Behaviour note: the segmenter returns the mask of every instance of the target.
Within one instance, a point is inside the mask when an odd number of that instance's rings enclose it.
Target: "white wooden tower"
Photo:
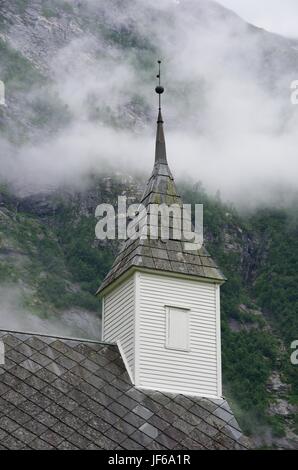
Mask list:
[[[102,340],[117,343],[132,382],[136,387],[161,391],[207,397],[219,398],[222,394],[220,321],[220,285],[226,280],[204,247],[197,250],[186,250],[183,241],[175,239],[173,232],[168,240],[145,239],[127,240],[98,291],[103,304]],[[159,106],[154,167],[141,201],[150,214],[150,205],[154,203],[181,204],[167,160],[161,110]],[[159,85],[156,90],[160,98],[163,88]]]

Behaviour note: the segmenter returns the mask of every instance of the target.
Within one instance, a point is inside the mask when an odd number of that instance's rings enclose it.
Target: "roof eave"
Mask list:
[[[207,277],[190,274],[186,274],[178,272],[163,270],[158,270],[154,268],[149,268],[137,266],[131,266],[125,271],[117,278],[103,288],[99,288],[95,295],[101,298],[127,279],[129,277],[135,273],[133,272],[141,272],[171,277],[196,281],[221,285],[225,283],[227,279],[223,277],[222,279],[217,278]]]

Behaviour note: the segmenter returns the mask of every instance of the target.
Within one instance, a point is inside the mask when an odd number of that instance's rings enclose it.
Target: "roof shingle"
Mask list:
[[[176,205],[178,209],[182,209],[182,201],[177,191],[173,177],[167,162],[162,116],[159,112],[157,126],[155,164],[140,202],[139,215],[139,220],[129,223],[135,227],[139,225],[138,235],[136,239],[128,238],[124,243],[109,272],[103,281],[98,291],[99,294],[131,268],[143,268],[210,279],[213,282],[222,283],[225,279],[215,262],[211,258],[204,246],[199,249],[193,245],[195,241],[193,227],[191,232],[185,233],[184,224],[186,217],[191,224],[191,215],[184,211],[180,211],[180,215],[171,211],[167,220],[151,217],[155,215],[156,205]],[[156,235],[151,234],[151,228],[155,223]],[[184,228],[178,232],[172,228]],[[189,244],[194,246],[190,249]]]
[[[124,449],[216,449],[245,449],[248,445],[248,441],[242,434],[230,408],[225,400],[215,400],[143,390],[137,390],[130,382],[116,345],[77,340],[73,340],[10,332],[0,331],[0,338],[9,354],[9,364],[4,364],[0,370],[0,431],[1,447],[7,449]],[[31,361],[40,367],[26,367],[29,356]],[[48,360],[41,358],[44,353]],[[17,352],[22,349],[23,355]]]

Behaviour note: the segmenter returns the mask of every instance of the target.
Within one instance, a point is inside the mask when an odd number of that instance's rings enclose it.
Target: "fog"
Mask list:
[[[59,312],[59,316],[55,316],[51,310],[49,317],[43,318],[28,311],[24,303],[27,295],[29,294],[28,288],[3,283],[0,287],[0,329],[9,329],[13,331],[25,332],[72,337],[94,339],[99,340],[101,336],[101,321],[98,315],[75,308],[70,309],[64,312]]]
[[[220,191],[222,196],[239,204],[265,202],[275,202],[277,184],[281,190],[291,193],[297,189],[296,175],[298,168],[296,153],[298,141],[298,109],[290,101],[292,80],[296,80],[294,59],[298,60],[298,53],[293,44],[268,36],[257,35],[239,18],[207,0],[195,2],[188,0],[177,2],[165,0],[161,2],[145,1],[131,2],[125,8],[108,8],[112,5],[108,1],[104,11],[107,27],[119,30],[124,27],[130,27],[140,42],[152,46],[156,52],[134,47],[125,48],[86,32],[60,49],[55,55],[49,57],[49,75],[52,80],[50,87],[71,115],[70,122],[57,132],[33,144],[27,143],[21,147],[16,147],[2,138],[0,142],[1,156],[0,175],[20,187],[29,186],[31,191],[65,183],[78,182],[89,172],[99,172],[108,167],[133,174],[141,170],[145,174],[149,174],[153,163],[155,120],[157,97],[154,92],[157,58],[162,57],[162,80],[166,90],[163,96],[163,107],[169,163],[176,178],[189,177],[194,181],[201,180],[208,192]],[[97,9],[97,2],[89,0],[83,6]],[[140,107],[135,105],[136,97],[143,102]],[[91,115],[97,113],[96,120]]]
[[[121,173],[136,176],[149,176],[153,166],[158,98],[154,91],[156,85],[157,59],[162,59],[162,84],[165,88],[162,105],[169,164],[176,181],[201,182],[209,194],[220,192],[222,200],[231,202],[242,211],[264,205],[290,205],[298,196],[297,180],[298,168],[298,106],[291,103],[291,83],[298,78],[298,42],[257,30],[235,14],[208,0],[68,0],[74,7],[75,15],[84,17],[81,23],[74,15],[62,41],[58,40],[67,21],[59,18],[40,19],[37,28],[29,22],[24,26],[19,16],[11,30],[0,35],[29,59],[48,79],[47,83],[39,84],[24,95],[19,91],[6,93],[7,108],[0,110],[0,190],[3,181],[18,194],[38,193],[62,186],[85,187],[89,175]],[[25,301],[37,294],[34,284],[30,287],[20,274],[15,284],[1,283],[0,288],[0,329],[6,329],[100,340],[101,321],[98,315],[73,306],[60,312],[49,307],[49,315],[44,318]],[[35,100],[46,96],[51,96],[53,108],[57,107],[57,128],[45,128],[31,122]],[[19,142],[8,137],[9,132],[2,132],[2,122],[9,128],[25,126],[30,137]],[[9,235],[0,240],[0,249],[10,244]],[[68,116],[59,124],[61,108]],[[293,26],[292,21],[282,29],[287,33]],[[6,223],[5,207],[0,223]],[[272,436],[268,430],[268,446]],[[0,56],[0,81],[2,65]],[[37,34],[44,34],[41,41]],[[41,0],[35,0],[30,8]]]
[[[235,11],[243,18],[247,21],[267,30],[291,37],[298,37],[297,27],[298,5],[296,0],[271,0],[218,0],[219,3]]]

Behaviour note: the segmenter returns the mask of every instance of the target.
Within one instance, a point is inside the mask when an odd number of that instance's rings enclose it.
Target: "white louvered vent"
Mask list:
[[[175,307],[171,306],[165,306],[166,316],[166,347],[170,349],[185,351],[189,351],[190,335],[189,314],[189,310]]]

